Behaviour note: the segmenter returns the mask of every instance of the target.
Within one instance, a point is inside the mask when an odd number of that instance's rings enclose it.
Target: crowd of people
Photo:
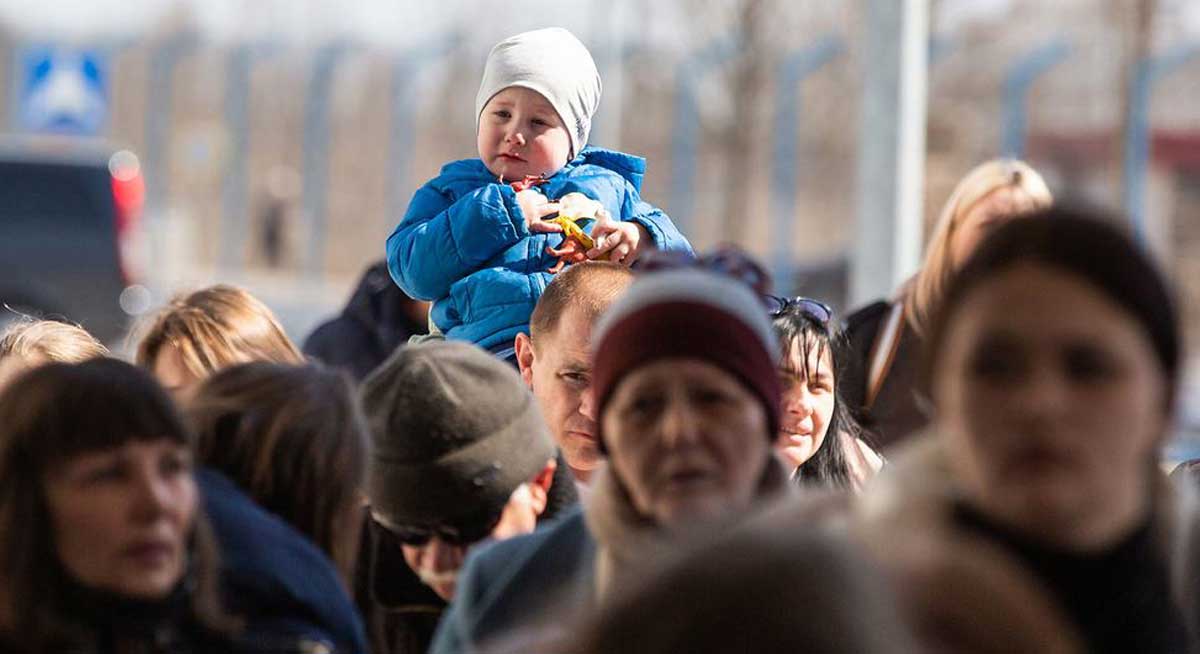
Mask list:
[[[297,348],[268,307],[245,290],[221,284],[178,296],[133,330],[126,363],[78,326],[27,317],[0,333],[0,652],[160,653],[751,652],[1200,652],[1200,512],[1190,466],[1169,479],[1161,466],[1183,370],[1179,318],[1169,284],[1147,254],[1102,211],[1057,207],[1039,174],[1021,161],[992,161],[969,172],[945,204],[920,271],[891,297],[841,318],[821,298],[776,297],[762,268],[734,249],[697,257],[667,216],[638,195],[644,161],[586,145],[600,86],[586,48],[563,29],[519,34],[492,50],[476,104],[480,158],[451,164],[417,196],[345,311]]]

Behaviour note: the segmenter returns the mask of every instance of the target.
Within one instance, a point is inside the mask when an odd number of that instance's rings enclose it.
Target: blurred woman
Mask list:
[[[594,480],[583,514],[573,513],[551,528],[495,544],[473,557],[460,577],[458,595],[439,627],[432,652],[468,651],[539,621],[553,634],[643,573],[649,559],[689,541],[693,530],[703,527],[719,528],[787,490],[786,474],[772,451],[781,424],[777,342],[758,295],[731,277],[695,270],[672,270],[648,274],[635,282],[602,318],[593,331],[592,388],[601,448],[607,453],[609,464]]]
[[[218,607],[214,547],[199,513],[199,496],[193,475],[189,433],[166,395],[148,374],[113,359],[99,359],[75,365],[52,362],[26,373],[0,396],[0,639],[4,651],[31,652],[100,651],[229,652],[223,632],[229,625]]]
[[[842,395],[843,372],[849,355],[833,320],[832,310],[825,304],[806,298],[783,298],[767,296],[774,328],[783,350],[778,368],[783,395],[781,429],[775,443],[776,450],[799,483],[806,485],[859,489],[882,465],[882,460],[859,436],[859,427],[849,413]]]
[[[681,557],[623,591],[583,628],[580,640],[571,650],[591,654],[621,654],[635,651],[643,654],[757,652],[800,652],[826,654],[896,654],[916,652],[884,580],[853,542],[805,524],[757,523]]]
[[[1114,228],[1088,215],[1049,209],[1032,220],[1009,223],[987,238],[948,286],[941,308],[928,325],[923,380],[935,407],[935,439],[918,440],[881,475],[875,493],[866,494],[868,523],[876,525],[872,542],[882,558],[894,560],[897,542],[914,533],[964,543],[1007,569],[1004,578],[1044,595],[1091,652],[1188,652],[1188,628],[1196,625],[1197,518],[1189,503],[1179,503],[1159,467],[1160,448],[1168,434],[1180,371],[1180,339],[1174,303],[1163,279],[1145,253]],[[994,602],[981,609],[995,614],[1000,607]],[[906,585],[919,597],[921,584]]]
[[[977,166],[961,180],[942,209],[927,246],[922,267],[889,301],[878,301],[848,315],[846,333],[856,357],[855,373],[847,386],[847,397],[853,413],[873,436],[872,441],[885,450],[927,424],[928,417],[918,398],[916,385],[921,349],[932,316],[942,306],[945,290],[952,277],[986,234],[1005,222],[1049,206],[1053,199],[1042,177],[1024,162],[1013,160],[993,160]]]
[[[200,463],[224,473],[263,507],[287,521],[322,549],[336,564],[349,588],[357,549],[362,517],[362,486],[365,473],[367,450],[366,428],[356,399],[345,376],[315,365],[296,366],[258,362],[234,366],[218,372],[202,384],[188,404],[187,414],[197,434],[197,456]]]
[[[215,285],[173,299],[147,322],[140,331],[135,358],[138,365],[150,371],[176,399],[186,399],[199,383],[220,369],[239,363],[262,361],[289,364],[302,364],[303,356],[286,334],[271,310],[247,291],[233,286]]]
[[[94,337],[79,326],[51,320],[37,320],[27,317],[11,323],[0,332],[0,390],[10,380],[25,370],[40,364],[52,362],[73,363],[108,355],[108,349]]]

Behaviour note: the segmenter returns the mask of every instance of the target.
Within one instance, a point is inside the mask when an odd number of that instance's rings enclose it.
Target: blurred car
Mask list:
[[[71,141],[42,142],[16,138],[0,139],[0,302],[8,308],[0,311],[0,324],[22,314],[77,322],[104,342],[112,342],[124,333],[128,319],[119,302],[123,291],[131,284],[127,247],[141,210],[144,185],[135,155],[102,143]]]

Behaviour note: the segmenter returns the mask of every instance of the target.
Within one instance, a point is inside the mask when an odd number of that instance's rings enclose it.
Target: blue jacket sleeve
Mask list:
[[[442,192],[428,184],[417,191],[404,218],[389,238],[386,245],[389,272],[398,285],[410,296],[422,300],[437,300],[447,296],[453,283],[475,271],[495,255],[529,235],[513,189],[507,185],[492,183],[471,191],[453,202]]]
[[[625,182],[625,193],[621,210],[621,220],[634,222],[644,227],[651,236],[657,249],[692,253],[692,247],[688,241],[664,212],[641,199],[639,194],[632,184]]]

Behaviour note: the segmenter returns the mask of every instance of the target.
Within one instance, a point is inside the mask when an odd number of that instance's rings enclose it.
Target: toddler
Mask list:
[[[600,204],[595,220],[584,225],[595,243],[578,258],[603,259],[630,265],[648,248],[692,251],[689,244],[663,212],[640,199],[639,189],[646,165],[643,158],[586,145],[601,91],[600,76],[586,47],[568,31],[557,27],[521,33],[497,44],[489,55],[475,104],[478,158],[451,162],[415,194],[400,224],[387,240],[387,261],[392,278],[410,297],[433,301],[430,323],[449,338],[470,341],[509,359],[515,334],[526,331],[535,304],[552,277],[559,256],[549,250],[564,248],[563,226],[547,221],[560,213],[559,199],[576,192]]]

